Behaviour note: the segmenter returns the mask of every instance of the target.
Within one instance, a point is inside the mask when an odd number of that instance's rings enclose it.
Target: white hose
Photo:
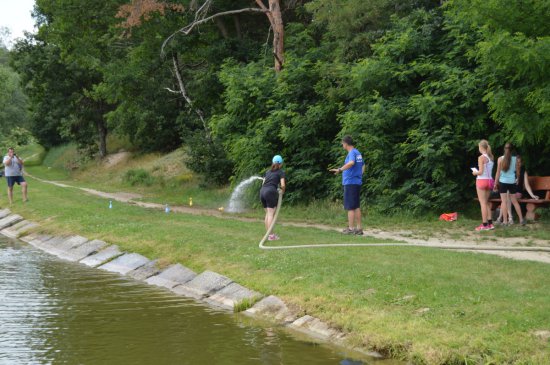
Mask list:
[[[550,247],[542,247],[538,246],[528,247],[513,247],[491,246],[479,246],[457,245],[440,245],[418,244],[396,243],[352,243],[330,244],[314,244],[300,245],[278,246],[264,246],[265,243],[272,231],[277,220],[282,204],[282,191],[279,191],[278,203],[273,220],[269,228],[259,243],[259,248],[263,250],[277,250],[292,249],[315,248],[348,247],[422,247],[443,249],[450,250],[464,250],[487,251],[499,251],[534,252],[550,252]]]

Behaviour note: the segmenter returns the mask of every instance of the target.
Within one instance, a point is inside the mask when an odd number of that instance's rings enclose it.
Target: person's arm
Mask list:
[[[347,170],[355,165],[355,161],[352,160],[341,167],[336,169],[332,169],[328,171],[335,173],[336,174],[337,174],[343,171]]]
[[[362,170],[362,174],[365,174],[366,168],[365,162],[364,164],[363,162]]]
[[[525,189],[531,197],[532,199],[539,200],[539,197],[533,193],[532,189],[529,183],[527,170],[526,172],[525,170],[524,177],[524,185]]]
[[[286,179],[287,178],[283,177],[280,179],[280,183],[281,193],[284,194],[286,189]]]
[[[12,162],[12,157],[7,156],[9,157],[4,158],[3,163],[6,167],[9,166],[11,166]]]
[[[494,192],[498,190],[499,181],[501,170],[501,164],[502,158],[499,158],[497,161],[497,170],[495,178]]]
[[[480,155],[478,159],[478,165],[479,169],[478,171],[474,171],[471,173],[475,176],[480,176],[484,173],[485,163],[485,157],[481,155]]]

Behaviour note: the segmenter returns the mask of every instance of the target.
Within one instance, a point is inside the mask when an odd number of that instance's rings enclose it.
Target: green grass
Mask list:
[[[46,151],[43,146],[36,143],[32,144],[18,148],[16,152],[25,162],[25,167],[33,166],[37,166],[41,165],[46,155]]]
[[[252,213],[259,221],[255,223],[204,216],[165,213],[117,203],[111,211],[105,199],[82,194],[75,189],[60,188],[29,179],[31,202],[22,205],[18,190],[13,211],[38,222],[51,232],[80,234],[92,239],[101,239],[127,250],[140,253],[150,258],[161,258],[163,262],[179,262],[197,271],[208,269],[222,273],[243,285],[262,293],[278,295],[303,313],[308,313],[350,333],[350,343],[420,363],[435,364],[493,363],[546,364],[550,362],[549,344],[533,336],[532,330],[550,330],[550,265],[532,262],[508,260],[488,255],[417,248],[335,248],[309,250],[261,251],[257,245],[264,232],[261,212]],[[277,231],[283,238],[277,244],[342,243],[341,234],[308,228],[278,227]],[[354,242],[374,242],[368,238],[349,237]],[[0,205],[7,206],[6,196],[1,195]],[[427,313],[417,314],[420,308],[431,308]],[[288,219],[288,210],[282,212],[281,219]]]
[[[77,170],[69,171],[62,166],[72,165],[66,161],[79,161],[74,145],[67,145],[50,150],[42,166],[28,169],[29,172],[50,180],[65,180],[76,186],[92,188],[108,192],[127,191],[141,194],[143,201],[172,205],[187,205],[191,197],[196,208],[216,209],[222,206],[227,206],[231,192],[230,187],[213,188],[200,186],[200,179],[184,166],[185,150],[180,149],[166,155],[154,154],[134,154],[122,164],[107,168],[101,163],[93,161],[87,163]],[[392,216],[379,213],[367,204],[363,206],[364,223],[367,228],[401,231],[410,231],[411,238],[427,238],[440,235],[457,240],[470,240],[473,230],[480,222],[479,206],[473,200],[470,208],[459,212],[459,221],[450,223],[438,221],[438,214],[412,215],[405,212]],[[340,227],[346,224],[346,216],[340,202],[318,200],[306,205],[284,206],[285,219],[300,222],[323,224]],[[517,237],[541,240],[550,240],[550,209],[538,209],[544,216],[538,223],[525,227],[517,226],[479,234],[482,240]],[[250,189],[248,196],[250,211],[240,216],[247,217],[257,217],[261,212],[257,199],[259,188],[258,184]],[[138,169],[147,174],[142,176],[141,183],[135,183],[134,177]],[[117,147],[124,142],[114,139],[113,146]]]

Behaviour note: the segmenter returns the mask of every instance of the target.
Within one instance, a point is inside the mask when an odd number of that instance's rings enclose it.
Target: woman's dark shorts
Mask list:
[[[278,203],[278,193],[276,189],[269,187],[262,187],[260,191],[260,196],[261,202],[264,208],[276,208]]]
[[[519,187],[515,184],[511,184],[499,183],[499,189],[498,189],[500,194],[505,194],[507,193],[514,194],[517,192],[518,188]]]
[[[26,181],[25,180],[23,177],[24,176],[6,176],[8,187],[11,188],[17,183],[18,185],[22,185],[20,184]]]
[[[344,185],[344,210],[354,210],[360,208],[360,193],[361,185]]]

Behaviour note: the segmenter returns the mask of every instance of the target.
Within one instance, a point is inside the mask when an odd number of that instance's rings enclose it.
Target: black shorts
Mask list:
[[[360,193],[361,185],[344,185],[344,210],[354,210],[360,208]]]
[[[17,183],[18,185],[22,185],[20,184],[26,181],[25,180],[23,177],[24,176],[6,176],[8,187],[11,188]]]
[[[260,199],[262,204],[264,208],[276,208],[278,203],[278,192],[276,189],[269,187],[262,187],[260,191]]]
[[[518,191],[518,187],[515,183],[513,184],[499,183],[499,187],[498,189],[500,194],[505,194],[507,193],[514,194]]]

